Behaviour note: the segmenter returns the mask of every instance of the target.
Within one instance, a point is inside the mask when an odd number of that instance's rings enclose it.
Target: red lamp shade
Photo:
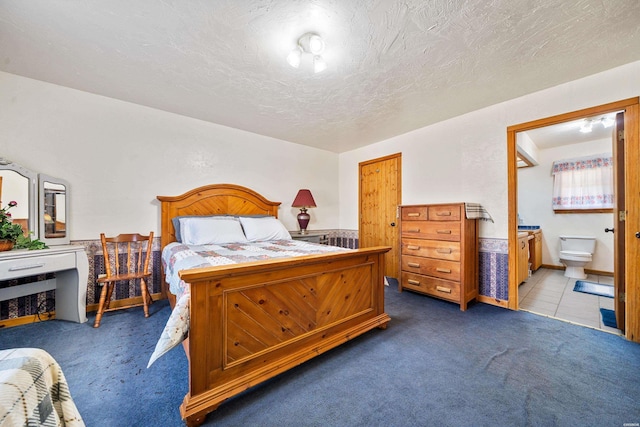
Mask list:
[[[311,193],[309,189],[301,189],[297,194],[292,204],[292,207],[308,208],[309,207],[316,207],[316,204]]]
[[[316,207],[316,204],[311,193],[309,189],[301,189],[297,194],[292,204],[292,207],[297,207],[302,208],[300,212],[297,216],[298,222],[300,227],[300,231],[302,234],[306,233],[306,229],[310,220],[310,216],[307,212],[307,207]]]

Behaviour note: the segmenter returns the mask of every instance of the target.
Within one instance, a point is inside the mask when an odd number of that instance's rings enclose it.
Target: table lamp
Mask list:
[[[316,207],[316,204],[311,193],[309,189],[300,189],[297,194],[291,206],[300,208],[300,212],[297,216],[301,234],[305,234],[308,224],[310,220],[310,216],[307,212],[307,208],[312,207]]]

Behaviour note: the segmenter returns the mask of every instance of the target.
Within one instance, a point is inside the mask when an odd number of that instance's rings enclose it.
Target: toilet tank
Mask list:
[[[594,253],[595,246],[596,242],[596,238],[592,236],[565,236],[561,235],[560,237],[561,251],[569,251],[584,252],[592,254]]]

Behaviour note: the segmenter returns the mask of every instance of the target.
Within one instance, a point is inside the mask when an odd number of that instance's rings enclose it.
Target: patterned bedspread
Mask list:
[[[34,348],[20,348],[0,351],[0,426],[64,426],[79,427],[85,425],[71,397],[67,383],[60,366],[46,351]]]
[[[278,258],[284,258],[316,254],[345,251],[349,249],[294,240],[279,240],[274,241],[193,246],[173,242],[164,248],[162,254],[162,260],[167,282],[170,286],[170,291],[176,295],[177,302],[148,363],[148,367],[161,356],[171,349],[179,344],[188,336],[189,324],[189,309],[190,297],[188,285],[180,279],[179,272],[186,269],[235,264]]]

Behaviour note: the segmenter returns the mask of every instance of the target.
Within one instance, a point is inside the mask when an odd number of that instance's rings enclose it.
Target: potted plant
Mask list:
[[[14,247],[20,249],[44,249],[48,247],[45,244],[37,239],[32,240],[29,235],[25,236],[21,226],[19,224],[13,223],[9,210],[17,205],[17,201],[10,201],[6,207],[0,209],[0,251],[5,251],[13,249]]]

